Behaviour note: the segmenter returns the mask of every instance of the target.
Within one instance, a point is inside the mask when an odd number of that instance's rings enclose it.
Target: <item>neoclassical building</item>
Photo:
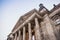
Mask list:
[[[7,40],[60,40],[60,4],[56,5],[54,3],[54,6],[50,11],[46,8],[42,5],[44,4],[40,4],[39,7],[40,7],[39,10],[33,9],[22,16],[21,16],[14,27],[11,32],[8,36]]]

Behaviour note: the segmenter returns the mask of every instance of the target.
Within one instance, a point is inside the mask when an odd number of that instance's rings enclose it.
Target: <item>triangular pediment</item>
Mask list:
[[[23,15],[21,18],[21,20],[20,18],[14,28],[15,29],[22,25],[23,25],[33,19],[35,18],[33,17],[37,17],[41,19],[43,18],[39,15],[39,12],[35,9],[29,12],[28,13],[28,14]],[[19,23],[22,22],[21,24]],[[22,21],[22,19],[23,19],[23,20]]]
[[[22,24],[17,27],[18,29],[15,29],[15,33],[16,31],[16,30],[20,29],[21,28],[27,23],[34,19],[36,17],[40,19],[42,19],[42,17],[36,12],[34,12],[31,16],[26,19],[28,20],[25,20]]]

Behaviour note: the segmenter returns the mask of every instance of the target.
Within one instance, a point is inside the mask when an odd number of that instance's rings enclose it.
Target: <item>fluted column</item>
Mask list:
[[[29,40],[32,40],[31,28],[31,24],[29,22],[28,24],[28,28],[29,36]]]
[[[15,37],[14,40],[17,40],[17,33],[15,33]]]
[[[38,18],[35,18],[35,36],[36,40],[41,40],[40,30],[39,32],[40,29],[39,28]]]
[[[46,25],[46,29],[50,40],[56,40],[55,33],[54,35],[53,27],[51,23],[51,20],[49,18],[47,14],[46,13],[44,20]]]
[[[23,27],[23,40],[25,40],[25,27]]]

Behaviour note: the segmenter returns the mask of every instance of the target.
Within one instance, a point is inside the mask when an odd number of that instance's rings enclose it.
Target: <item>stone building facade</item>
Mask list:
[[[49,11],[48,9],[43,6],[43,4],[38,5],[40,6],[39,10],[34,9],[28,12],[19,18],[19,19],[14,27],[12,31],[8,36],[7,40],[60,40],[60,4],[56,5],[54,5],[54,8]]]

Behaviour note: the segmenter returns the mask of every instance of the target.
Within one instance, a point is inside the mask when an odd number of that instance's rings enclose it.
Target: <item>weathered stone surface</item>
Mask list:
[[[40,27],[38,22],[38,18],[35,18],[35,34],[36,40],[41,40],[40,30],[39,27]]]
[[[54,33],[53,29],[50,18],[49,18],[47,14],[43,17],[45,17],[44,20],[46,24],[46,28],[48,35],[49,39],[52,40],[56,40],[56,37]]]
[[[11,33],[13,34],[9,34],[7,40],[34,40],[32,39],[37,40],[60,40],[60,20],[59,22],[60,18],[60,3],[59,5],[55,5],[53,9],[51,11],[47,10],[44,6],[41,6],[41,10],[37,11],[39,10],[34,9],[30,11],[26,14],[22,16],[21,15],[21,19],[20,17],[18,21],[16,24],[13,29]],[[35,36],[34,37],[34,38],[31,37]],[[59,20],[58,21],[58,19],[59,19]],[[13,36],[13,37],[12,38],[12,36]]]

